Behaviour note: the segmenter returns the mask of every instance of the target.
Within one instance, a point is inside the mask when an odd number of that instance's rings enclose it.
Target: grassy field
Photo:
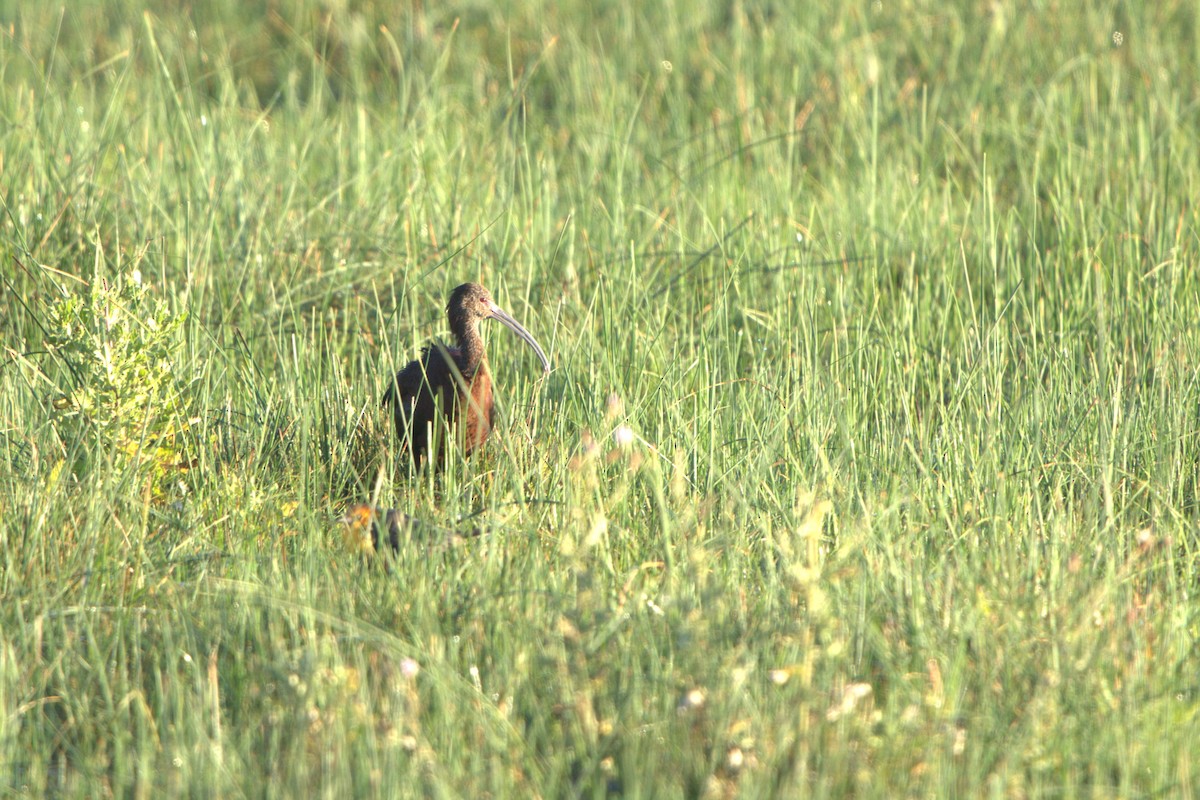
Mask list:
[[[786,3],[415,3],[403,13],[377,2],[163,3],[151,14],[132,0],[90,0],[61,7],[0,1],[0,794],[65,796],[736,797],[1190,797],[1200,793],[1200,472],[1200,88],[1200,16],[1193,3],[857,2],[837,11]],[[485,329],[501,403],[498,429],[482,454],[409,478],[378,400],[394,370],[445,329],[444,298],[463,280],[479,280],[546,345],[555,369],[546,379],[527,348],[497,325]],[[355,501],[397,508],[441,527],[484,531],[460,543],[414,536],[393,559],[363,559],[337,519]]]

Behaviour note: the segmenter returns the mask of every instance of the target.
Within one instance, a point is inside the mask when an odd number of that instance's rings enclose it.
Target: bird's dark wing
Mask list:
[[[435,420],[439,398],[443,408],[451,408],[456,385],[454,375],[459,367],[450,365],[461,357],[458,348],[434,344],[423,349],[420,359],[411,362],[398,372],[384,393],[381,404],[385,409],[389,404],[393,406],[393,415],[396,431],[403,444],[409,445],[416,461],[423,458],[427,445],[426,425]]]
[[[385,391],[381,403],[381,408],[398,401],[410,405],[428,395],[430,386],[440,388],[446,385],[453,385],[453,372],[443,355],[444,351],[456,365],[461,358],[460,348],[437,345],[428,345],[422,349],[420,358],[412,361],[397,373]]]
[[[425,384],[426,368],[423,364],[428,361],[430,348],[423,349],[421,359],[412,361],[397,373],[387,387],[381,402],[381,407],[386,407],[393,402],[399,406],[411,405],[412,401],[419,395]]]

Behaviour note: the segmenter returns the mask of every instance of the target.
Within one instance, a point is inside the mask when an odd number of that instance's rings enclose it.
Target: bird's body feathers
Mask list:
[[[490,433],[494,420],[494,397],[486,360],[481,358],[473,368],[463,356],[461,348],[434,344],[424,348],[420,357],[399,371],[383,396],[382,407],[391,405],[396,429],[417,465],[430,456],[439,466],[445,456],[444,438],[454,436],[464,453],[469,453],[484,442]]]

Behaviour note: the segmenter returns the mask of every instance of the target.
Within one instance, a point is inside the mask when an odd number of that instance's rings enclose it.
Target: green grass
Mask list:
[[[63,10],[0,2],[0,599],[0,772],[5,794],[76,796],[797,797],[1190,797],[1200,791],[1199,627],[1200,197],[1200,16],[1191,3],[853,3],[839,12],[781,4],[422,3],[401,14],[374,3],[167,4],[151,15],[130,0],[92,0]],[[497,325],[485,331],[503,405],[487,450],[437,476],[406,477],[378,401],[391,373],[444,328],[449,288],[478,279],[547,346],[556,370],[543,381],[529,351]],[[117,377],[122,412],[75,414],[105,371],[105,352],[64,348],[59,302],[130,284],[139,271],[146,302],[113,301],[130,340],[110,358],[134,365],[153,308],[167,315],[169,352]],[[452,548],[414,540],[385,568],[348,550],[336,519],[348,504],[369,499],[446,527],[482,526],[485,535]],[[620,425],[637,437],[627,450],[613,443]],[[87,335],[111,337],[102,312]]]

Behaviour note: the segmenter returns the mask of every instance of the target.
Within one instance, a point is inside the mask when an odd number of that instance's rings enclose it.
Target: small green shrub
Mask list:
[[[167,475],[189,465],[186,442],[190,423],[185,381],[178,374],[185,310],[174,311],[164,299],[154,297],[135,268],[109,279],[98,274],[83,292],[66,292],[49,312],[48,344],[64,369],[60,372],[62,394],[54,399],[55,428],[68,452],[76,453],[75,468],[83,467],[91,454],[110,454],[120,464],[151,470],[157,490]]]

